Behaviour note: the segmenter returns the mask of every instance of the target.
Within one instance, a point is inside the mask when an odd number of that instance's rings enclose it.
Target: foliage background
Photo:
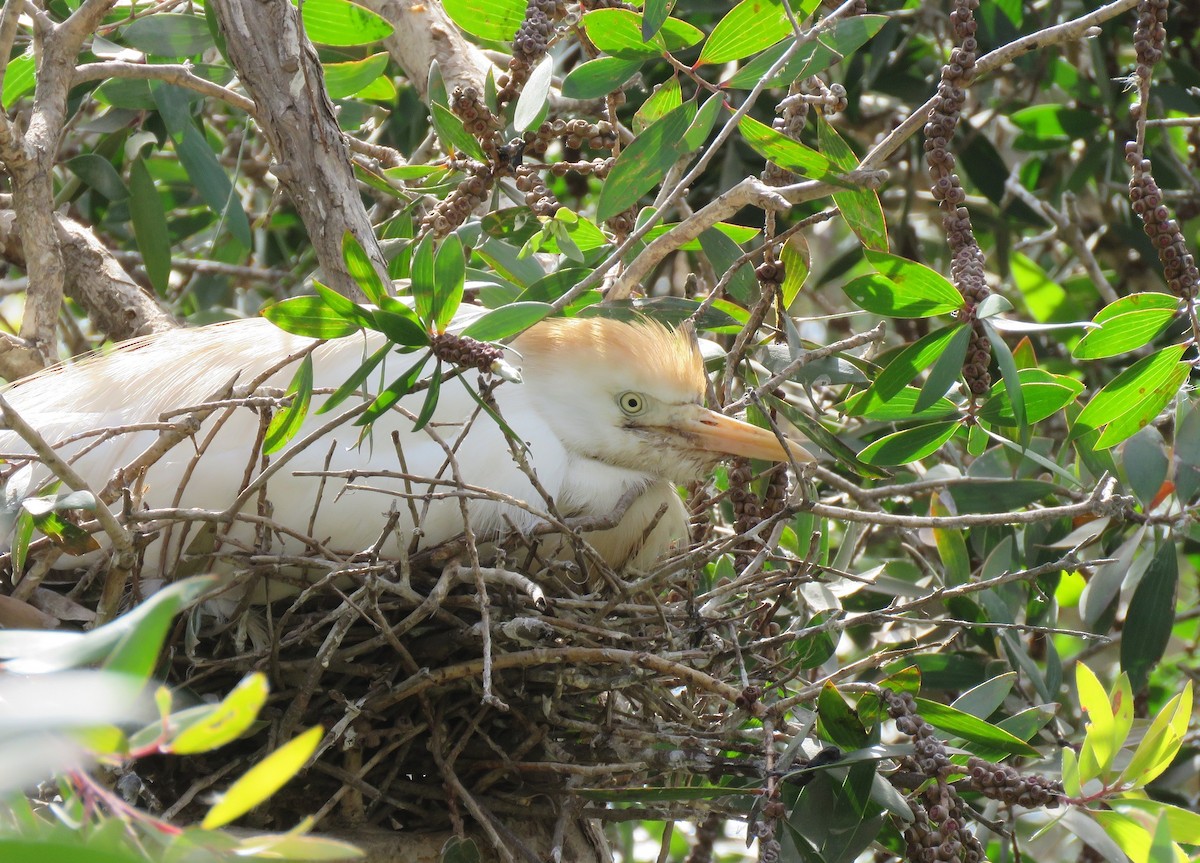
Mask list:
[[[9,380],[110,340],[246,315],[309,290],[311,276],[358,300],[380,279],[410,279],[417,238],[455,236],[466,250],[465,299],[494,308],[528,302],[507,324],[606,300],[677,322],[690,315],[728,354],[714,369],[714,400],[802,430],[827,456],[781,505],[780,487],[740,464],[689,495],[710,554],[657,596],[686,619],[679,589],[738,598],[726,606],[744,648],[708,716],[740,741],[781,737],[762,757],[720,747],[674,771],[647,761],[645,785],[613,770],[587,788],[593,817],[606,802],[648,821],[699,823],[688,847],[666,828],[661,859],[712,859],[706,845],[729,818],[751,818],[764,856],[780,841],[785,860],[905,855],[903,807],[866,773],[844,765],[801,790],[773,773],[774,761],[835,743],[848,753],[908,739],[881,715],[873,684],[921,688],[918,709],[948,739],[1067,783],[1068,817],[1034,840],[1044,808],[991,800],[985,787],[962,786],[991,858],[1159,860],[1171,838],[1196,852],[1196,733],[1182,693],[1196,672],[1200,415],[1195,404],[1196,280],[1189,258],[1200,224],[1200,43],[1194,4],[1120,2],[796,3],[555,4],[306,0],[298,16],[287,3],[7,3],[0,17],[3,116],[0,155],[8,172],[0,239],[7,262],[3,372]],[[74,625],[66,608],[11,576],[3,626]],[[869,756],[896,795],[931,804],[927,771],[896,748]],[[15,502],[10,520],[24,540],[70,529]],[[1122,770],[1143,739],[1142,762],[1162,767],[1145,790]],[[922,146],[931,108],[942,113],[944,145]],[[945,199],[970,213],[966,229],[944,224]],[[735,531],[752,536],[741,550],[720,546]],[[139,819],[103,797],[122,825]],[[1035,748],[1024,750],[992,728],[1007,729]],[[940,703],[987,722],[975,727]],[[664,693],[679,679],[658,668]],[[13,815],[9,832],[34,829]]]

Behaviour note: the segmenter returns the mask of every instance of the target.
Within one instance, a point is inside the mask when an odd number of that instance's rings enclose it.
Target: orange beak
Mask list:
[[[785,438],[782,442],[773,432],[701,407],[695,407],[695,413],[681,420],[678,427],[700,449],[723,454],[779,462],[789,461],[789,457],[799,464],[815,463],[814,457],[798,444]]]

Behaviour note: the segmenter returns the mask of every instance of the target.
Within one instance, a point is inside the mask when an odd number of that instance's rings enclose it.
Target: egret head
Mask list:
[[[813,460],[799,445],[784,446],[774,433],[706,409],[703,405],[706,383],[703,362],[694,335],[688,330],[671,330],[651,320],[627,322],[601,318],[576,318],[547,320],[523,334],[514,345],[522,357],[522,374],[538,405],[568,449],[578,455],[651,476],[686,483],[707,474],[723,456],[742,456],[784,462],[791,456],[801,463]]]

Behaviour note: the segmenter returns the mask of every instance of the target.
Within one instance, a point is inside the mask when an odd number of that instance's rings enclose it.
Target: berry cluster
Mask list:
[[[950,18],[958,46],[953,49],[947,64],[943,67],[935,104],[925,128],[924,150],[932,184],[931,191],[943,212],[943,225],[951,255],[951,279],[964,298],[965,320],[972,322],[972,332],[962,373],[973,400],[989,391],[991,383],[989,370],[990,347],[981,325],[974,321],[975,308],[990,293],[985,276],[985,258],[974,236],[969,214],[965,206],[966,194],[955,171],[955,160],[949,148],[965,101],[965,89],[973,79],[978,49],[974,12],[979,6],[978,0],[956,0]]]
[[[491,372],[494,363],[502,358],[504,354],[503,349],[497,346],[481,342],[471,338],[448,333],[441,333],[432,338],[432,352],[434,356],[445,362],[456,366],[473,367],[484,373]]]
[[[518,190],[524,193],[526,203],[536,215],[550,217],[557,212],[561,205],[557,199],[548,189],[542,177],[531,167],[520,167],[515,170],[515,182]]]
[[[1133,170],[1128,192],[1133,210],[1142,219],[1144,232],[1156,249],[1168,288],[1174,295],[1187,299],[1195,298],[1200,288],[1200,273],[1177,222],[1165,204],[1163,194],[1152,175],[1152,163],[1144,157],[1139,141],[1129,141],[1125,147],[1126,160]],[[1168,0],[1141,0],[1137,8],[1137,21],[1134,32],[1134,42],[1137,59],[1135,74],[1139,82],[1139,99],[1131,111],[1134,120],[1140,124],[1146,117],[1146,103],[1153,66],[1162,58],[1165,41]]]
[[[427,213],[422,222],[423,229],[438,238],[444,237],[464,223],[477,206],[485,200],[491,189],[494,181],[494,172],[489,166],[474,162],[470,162],[459,168],[467,171],[468,175],[446,198],[439,202]]]
[[[987,797],[1011,805],[1019,805],[1026,808],[1042,807],[1056,808],[1062,800],[1063,792],[1061,783],[1036,774],[1025,776],[1011,767],[997,764],[973,756],[968,760],[969,781],[972,788]]]
[[[497,97],[498,104],[503,105],[515,98],[537,64],[545,54],[549,43],[555,34],[555,23],[566,15],[566,4],[561,0],[528,0],[524,19],[513,39],[512,53],[507,74],[499,76],[497,83],[500,88]]]
[[[985,860],[985,850],[974,834],[967,830],[962,802],[955,787],[947,781],[949,776],[959,770],[950,760],[932,725],[922,719],[916,711],[914,697],[909,693],[897,693],[883,688],[881,695],[891,717],[895,720],[897,730],[913,738],[915,755],[902,757],[901,762],[904,767],[932,779],[918,799],[910,800],[915,820],[905,827],[903,836],[907,844],[906,857],[912,863],[936,863],[940,861],[960,861],[964,863],[980,863]]]

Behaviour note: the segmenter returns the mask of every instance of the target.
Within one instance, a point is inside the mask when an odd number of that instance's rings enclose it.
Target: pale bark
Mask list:
[[[342,238],[348,230],[368,253],[382,278],[387,273],[351,168],[349,150],[326,92],[320,60],[303,30],[299,12],[288,0],[219,0],[213,6],[226,40],[228,55],[243,85],[255,102],[258,124],[269,142],[275,161],[271,169],[292,201],[308,232],[326,284],[347,296],[361,297],[361,292],[345,267],[342,255]]]

